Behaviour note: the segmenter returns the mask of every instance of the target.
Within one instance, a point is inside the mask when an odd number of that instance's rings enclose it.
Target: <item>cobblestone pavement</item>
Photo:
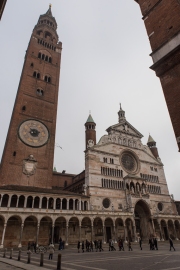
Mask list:
[[[131,269],[136,270],[180,270],[180,241],[174,242],[174,244],[176,251],[169,251],[169,244],[164,242],[165,243],[159,243],[159,250],[150,251],[148,244],[144,244],[142,252],[139,248],[138,244],[133,244],[133,251],[128,251],[126,246],[124,251],[118,251],[118,249],[115,251],[108,251],[108,247],[106,244],[104,247],[104,251],[100,252],[93,252],[77,253],[76,248],[69,248],[59,252],[62,254],[62,270],[127,270]],[[17,251],[13,251],[13,260],[8,259],[8,255],[6,261],[15,266],[10,266],[1,262],[2,260],[2,252],[0,255],[0,270],[18,269],[32,269],[30,270],[39,269],[46,269],[53,270],[57,269],[57,258],[59,251],[55,251],[52,262],[48,260],[48,253],[44,254],[44,267],[39,267],[40,259],[40,254],[31,254],[31,263],[29,266],[27,263],[27,255],[26,250],[22,252],[21,260],[21,264],[20,268],[17,267]]]

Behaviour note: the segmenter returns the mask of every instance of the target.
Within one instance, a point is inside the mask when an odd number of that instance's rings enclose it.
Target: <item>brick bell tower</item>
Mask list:
[[[151,45],[152,51],[151,56],[153,60],[153,64],[150,68],[155,71],[157,75],[160,79],[170,116],[174,130],[175,135],[178,145],[180,152],[180,21],[179,17],[180,11],[180,0],[135,0],[140,6],[148,37]]]
[[[96,129],[95,131],[96,124],[93,119],[90,113],[89,116],[85,124],[86,131],[85,132],[85,144],[86,142],[85,149],[86,149],[90,147],[91,147],[96,144]]]
[[[26,52],[25,59],[12,115],[1,162],[0,175],[0,186],[14,185],[52,188],[52,179],[54,152],[57,108],[58,102],[58,94],[62,43],[58,41],[57,28],[57,24],[55,19],[52,14],[50,5],[48,10],[45,14],[40,16],[38,21],[32,33],[28,47]]]

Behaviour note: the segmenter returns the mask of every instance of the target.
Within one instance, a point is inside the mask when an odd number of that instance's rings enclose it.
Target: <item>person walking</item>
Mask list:
[[[170,248],[170,252],[172,247],[174,250],[175,252],[175,250],[172,239],[169,237]]]
[[[154,238],[154,249],[158,250],[158,245],[157,238]]]
[[[142,240],[140,236],[139,238],[139,244],[141,251],[142,249]]]
[[[77,245],[78,253],[81,251],[79,251],[80,249],[80,242],[79,240]]]
[[[49,246],[49,261],[51,259],[52,261],[54,252],[55,249],[53,243],[52,245],[52,241],[51,244]]]
[[[82,241],[82,251],[84,254],[84,241]]]

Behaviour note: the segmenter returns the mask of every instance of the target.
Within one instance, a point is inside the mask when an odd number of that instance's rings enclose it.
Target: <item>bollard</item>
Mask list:
[[[40,266],[43,266],[44,254],[45,253],[41,252],[40,257]]]
[[[12,259],[13,251],[13,247],[10,251],[10,259]]]
[[[57,270],[61,270],[61,254],[59,252],[58,256],[57,265]]]
[[[5,248],[4,251],[3,258],[6,258],[6,254],[7,248]]]
[[[20,261],[21,257],[21,249],[19,249],[18,256],[18,261]]]
[[[27,253],[28,255],[27,264],[30,264],[31,256],[31,251],[29,249]]]

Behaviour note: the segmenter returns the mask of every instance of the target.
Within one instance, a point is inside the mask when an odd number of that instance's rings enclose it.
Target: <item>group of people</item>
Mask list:
[[[87,239],[86,241],[82,241],[82,244],[81,244],[79,240],[77,245],[78,253],[80,252],[80,247],[82,246],[82,251],[83,253],[86,249],[87,252],[92,251],[93,251],[95,247],[96,252],[97,251],[103,251],[102,244],[102,240],[89,241]],[[158,250],[158,242],[156,237],[151,237],[150,236],[149,241],[150,250]],[[123,239],[120,238],[117,243],[118,243],[119,251],[124,251],[124,243]],[[109,251],[116,251],[116,249],[114,246],[114,241],[111,239],[109,239]],[[127,246],[129,251],[132,251],[132,244],[129,238],[127,241]],[[172,239],[170,238],[169,237],[170,248],[170,252],[173,248],[175,252],[175,250]],[[138,237],[138,239],[140,250],[142,250],[142,241],[141,237]]]
[[[59,250],[63,250],[65,245],[65,243],[60,236],[59,243]]]
[[[33,252],[31,253],[36,253],[36,242],[28,242],[28,246],[27,250]]]
[[[82,241],[82,245],[79,240],[77,245],[78,253],[80,252],[80,246],[82,249],[83,254],[86,249],[86,252],[91,252],[91,251],[93,252],[95,248],[96,253],[99,249],[100,252],[103,251],[102,244],[102,240],[95,240],[94,242],[92,241],[88,241],[86,238],[86,241]]]

